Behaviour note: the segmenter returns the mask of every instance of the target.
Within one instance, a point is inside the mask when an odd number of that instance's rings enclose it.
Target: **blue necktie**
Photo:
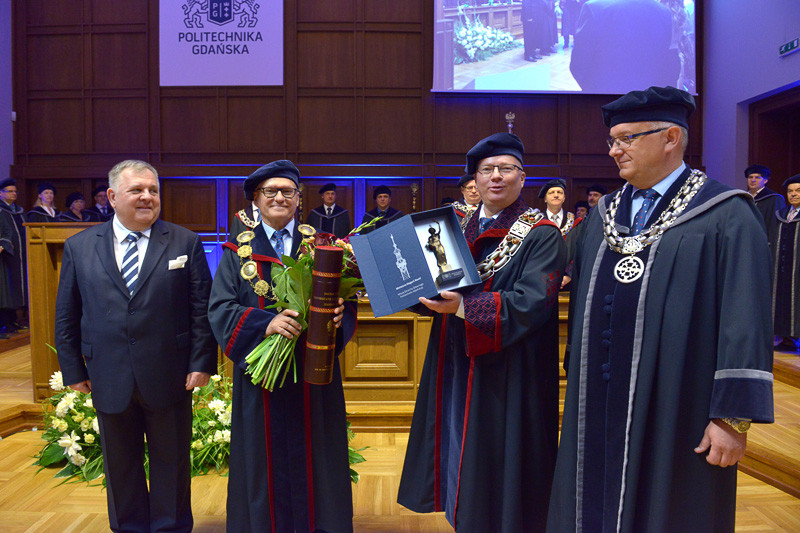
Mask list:
[[[631,235],[638,235],[644,227],[647,220],[647,216],[656,198],[658,197],[659,193],[653,189],[646,189],[636,192],[642,196],[643,196],[644,200],[641,207],[634,218],[631,231]]]
[[[485,232],[492,223],[494,219],[490,217],[481,217],[479,222],[480,226],[480,233],[481,233]]]
[[[275,242],[273,246],[279,258],[281,258],[284,254],[284,236],[288,235],[288,231],[284,228],[275,232],[274,235]]]
[[[137,240],[142,237],[142,232],[131,232],[125,239],[128,243],[122,262],[121,272],[131,296],[134,291],[138,277],[139,270],[138,265],[138,251]]]

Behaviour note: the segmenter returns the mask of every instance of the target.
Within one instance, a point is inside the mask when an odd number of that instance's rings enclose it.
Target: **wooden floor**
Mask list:
[[[91,532],[108,530],[105,494],[99,487],[88,487],[83,484],[59,484],[48,470],[37,474],[32,457],[40,445],[40,434],[26,430],[0,440],[0,532]],[[428,533],[453,531],[442,514],[420,515],[409,512],[395,503],[401,468],[408,437],[406,433],[359,433],[354,443],[357,447],[370,446],[363,453],[367,462],[357,466],[362,479],[354,488],[354,528],[356,532],[415,532]],[[740,472],[737,505],[737,532],[800,532],[800,500],[772,486]],[[225,532],[225,507],[227,478],[215,475],[193,478],[193,507],[196,532]],[[0,411],[15,404],[30,404],[32,395],[27,347],[0,353]],[[800,405],[800,392],[779,387],[776,391],[776,417],[780,417],[789,449],[783,451],[788,456],[797,456],[800,448],[790,430],[799,413],[794,407]],[[767,433],[762,439],[769,440],[769,426],[762,426]],[[798,356],[786,355],[790,363]]]

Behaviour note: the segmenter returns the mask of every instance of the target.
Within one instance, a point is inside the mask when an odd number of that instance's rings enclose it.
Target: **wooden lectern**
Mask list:
[[[47,345],[54,346],[55,304],[65,239],[97,223],[24,223],[27,229],[28,281],[31,361],[33,384],[33,401],[39,401],[51,395],[49,384],[50,376],[60,368],[56,354]]]

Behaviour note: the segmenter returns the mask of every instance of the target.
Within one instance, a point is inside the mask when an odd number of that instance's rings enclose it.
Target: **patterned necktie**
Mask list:
[[[655,200],[658,197],[659,193],[653,189],[644,189],[646,190],[641,190],[636,194],[641,194],[643,196],[644,200],[641,207],[634,218],[631,231],[631,235],[638,235],[644,227],[647,219],[647,215],[652,207]]]
[[[288,235],[288,231],[284,228],[275,232],[273,235],[275,242],[273,246],[279,258],[284,255],[284,236]]]
[[[794,207],[790,210],[790,212],[787,218],[787,222],[791,222],[795,217],[797,213],[798,209]]]
[[[131,232],[125,239],[128,243],[127,247],[125,251],[122,263],[121,271],[127,287],[131,295],[133,294],[139,274],[138,260],[138,251],[137,240],[142,237],[142,232]]]
[[[331,216],[332,214],[332,207],[326,207],[326,212],[328,216]]]
[[[486,231],[493,221],[494,219],[490,217],[481,217],[479,222],[480,224],[480,233],[482,233]]]

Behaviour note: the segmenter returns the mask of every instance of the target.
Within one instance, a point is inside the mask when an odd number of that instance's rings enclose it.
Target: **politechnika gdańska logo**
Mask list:
[[[255,28],[258,21],[257,13],[260,4],[255,0],[188,0],[182,6],[185,15],[184,22],[187,31],[178,33],[178,43],[190,43],[192,53],[196,55],[249,55],[247,42],[263,42],[261,32],[248,28]]]

